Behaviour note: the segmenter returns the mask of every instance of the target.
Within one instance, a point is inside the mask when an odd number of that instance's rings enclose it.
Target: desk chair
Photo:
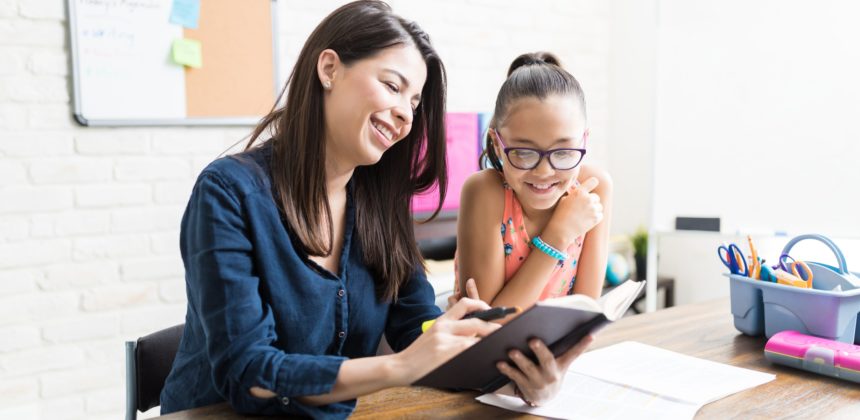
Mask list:
[[[127,393],[126,420],[136,420],[138,411],[143,412],[160,405],[160,394],[175,358],[184,329],[184,323],[151,334],[140,338],[136,341],[129,341],[125,342],[126,354],[126,389]]]
[[[419,250],[424,258],[428,259],[441,261],[453,259],[456,249],[456,236],[452,236],[448,237],[430,238],[416,240]]]

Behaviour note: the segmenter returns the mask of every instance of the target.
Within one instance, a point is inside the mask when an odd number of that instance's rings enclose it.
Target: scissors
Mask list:
[[[745,276],[749,276],[749,271],[746,259],[740,249],[736,244],[733,243],[729,245],[722,244],[718,248],[718,254],[723,264],[729,269],[732,274],[737,274]]]
[[[780,256],[778,265],[773,267],[778,283],[781,284],[804,288],[812,288],[813,274],[811,270],[805,262],[796,260],[786,253]]]
[[[750,235],[747,236],[751,254],[751,259],[749,271],[749,277],[755,279],[759,279],[760,277],[762,266],[761,260],[758,256],[757,250],[753,243],[752,239]]]

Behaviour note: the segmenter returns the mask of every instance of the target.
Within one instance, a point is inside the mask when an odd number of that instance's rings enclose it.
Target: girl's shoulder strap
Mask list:
[[[522,208],[514,192],[507,183],[504,183],[504,193],[505,197],[504,200],[503,223],[515,226],[520,226],[523,222]]]

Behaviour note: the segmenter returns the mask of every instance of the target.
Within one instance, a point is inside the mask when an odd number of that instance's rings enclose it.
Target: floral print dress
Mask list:
[[[522,207],[511,188],[505,183],[505,205],[500,228],[504,250],[505,278],[505,284],[515,275],[532,250],[531,241],[532,237],[528,233],[525,226]],[[570,258],[564,261],[559,261],[547,280],[546,284],[540,295],[539,300],[563,296],[572,293],[573,286],[576,275],[584,238],[580,235],[566,251]],[[459,290],[459,276],[456,269],[457,265],[455,260],[455,292]]]

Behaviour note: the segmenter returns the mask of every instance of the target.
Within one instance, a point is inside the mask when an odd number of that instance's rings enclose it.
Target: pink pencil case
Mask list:
[[[780,332],[772,336],[767,342],[765,348],[765,357],[772,362],[816,373],[860,383],[860,346],[816,337],[789,330]]]

